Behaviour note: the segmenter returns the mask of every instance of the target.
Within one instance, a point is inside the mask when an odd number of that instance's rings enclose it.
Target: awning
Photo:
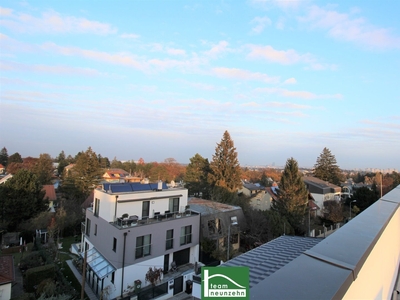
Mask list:
[[[102,279],[116,270],[94,247],[87,251],[87,263],[90,267],[95,273],[98,278]],[[84,251],[80,256],[84,257]]]

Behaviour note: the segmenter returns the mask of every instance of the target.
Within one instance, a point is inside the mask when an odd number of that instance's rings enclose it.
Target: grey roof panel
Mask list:
[[[248,266],[250,269],[250,288],[256,285],[294,259],[300,255],[305,251],[311,248],[320,242],[323,239],[293,236],[282,236],[258,247],[226,262],[220,267],[239,266]]]
[[[272,274],[252,287],[250,291],[250,299],[341,299],[346,293],[351,284],[357,277],[360,270],[391,219],[399,208],[400,204],[400,186],[398,186],[344,226]]]

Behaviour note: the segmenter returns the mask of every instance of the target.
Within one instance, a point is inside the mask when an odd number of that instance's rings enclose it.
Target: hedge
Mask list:
[[[55,278],[55,266],[52,264],[42,266],[33,268],[27,270],[25,274],[24,285],[27,292],[35,292],[36,287],[44,280],[48,278],[53,279]]]

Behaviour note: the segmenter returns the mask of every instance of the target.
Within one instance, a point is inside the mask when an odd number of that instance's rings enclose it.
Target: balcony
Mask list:
[[[178,212],[172,213],[167,211],[163,214],[154,213],[154,218],[144,217],[140,218],[136,215],[132,215],[124,218],[120,217],[114,222],[109,223],[120,229],[133,228],[138,226],[142,226],[175,220],[177,219],[186,218],[198,215],[198,213],[188,210],[184,212]]]

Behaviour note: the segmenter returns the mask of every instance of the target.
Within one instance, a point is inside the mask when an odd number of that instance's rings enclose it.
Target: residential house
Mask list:
[[[0,300],[7,300],[11,299],[12,285],[12,284],[15,279],[14,264],[12,255],[3,255],[5,256],[0,256]]]
[[[0,184],[6,183],[5,182],[13,177],[13,175],[11,174],[7,174],[7,175],[0,179]]]
[[[122,169],[118,169],[116,168],[114,169],[109,169],[104,173],[102,177],[106,182],[115,183],[122,183],[126,181],[125,179],[130,175],[128,172]]]
[[[192,198],[188,201],[191,210],[201,214],[201,224],[200,239],[207,238],[215,241],[225,248],[228,248],[228,240],[229,242],[229,248],[231,247],[235,250],[239,250],[240,244],[240,233],[246,226],[245,218],[241,207],[226,204],[198,198]]]
[[[304,182],[316,205],[321,209],[316,211],[318,215],[323,215],[324,202],[333,200],[337,201],[341,201],[341,189],[340,187],[320,179],[315,177],[309,176],[302,177]]]
[[[5,172],[5,168],[1,163],[0,165],[0,174],[4,174]]]
[[[238,193],[242,193],[244,195],[248,197],[250,197],[250,205],[255,209],[264,211],[270,209],[274,196],[273,190],[264,187],[258,184],[248,183],[244,182],[242,185],[242,188],[238,190]]]
[[[199,244],[200,214],[188,210],[188,190],[183,188],[168,188],[164,182],[146,184],[136,183],[105,183],[94,190],[94,200],[93,207],[86,208],[86,220],[82,225],[81,257],[86,256],[87,263],[85,276],[89,285],[98,297],[106,289],[110,299],[144,293],[150,298],[166,299],[183,291],[184,285],[194,271],[194,265],[198,262]],[[154,289],[145,279],[150,267],[161,268],[164,274],[160,283]]]
[[[43,189],[45,192],[44,200],[45,199],[47,199],[49,203],[49,207],[52,212],[55,212],[55,208],[57,207],[57,203],[56,202],[57,198],[54,186],[53,184],[49,185],[43,185]]]
[[[70,164],[64,167],[64,171],[62,172],[65,172],[66,175],[69,175],[69,171],[70,173],[73,168],[74,168],[75,164]]]

